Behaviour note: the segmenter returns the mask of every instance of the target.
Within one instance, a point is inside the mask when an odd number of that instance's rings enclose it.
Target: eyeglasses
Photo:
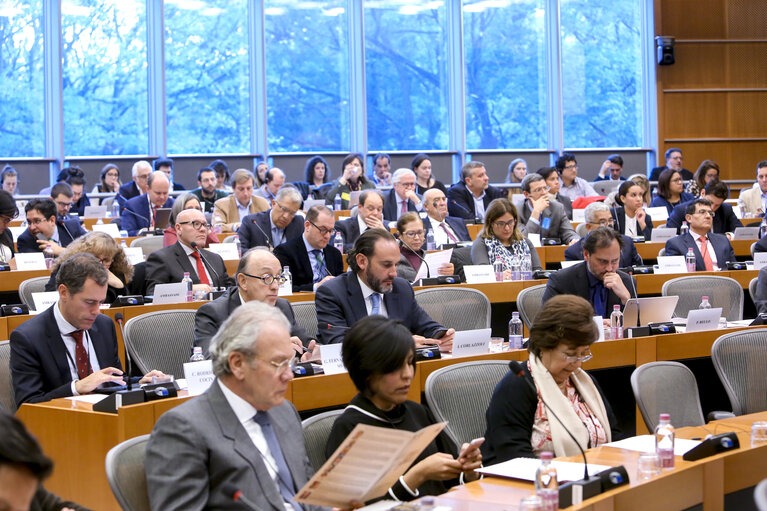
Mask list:
[[[573,170],[578,168],[578,166],[576,165],[567,165],[563,168],[566,170]]]
[[[187,221],[183,222],[178,222],[180,226],[181,225],[191,225],[195,230],[199,230],[203,228],[207,229],[206,230],[210,228],[211,226],[205,222],[199,221]]]
[[[67,202],[56,201],[56,204],[61,207],[64,208],[71,208],[73,204],[72,202],[67,203]]]
[[[595,225],[613,227],[614,225],[614,220],[610,219],[611,220],[602,220],[598,222],[589,222],[590,224]]]
[[[142,175],[140,174],[135,177],[139,180],[147,180],[150,174],[148,174]]]
[[[271,274],[265,274],[261,276],[252,275],[245,272],[239,272],[248,277],[258,279],[263,281],[267,285],[272,285],[276,281],[281,285],[287,281],[287,278],[281,275],[276,276]]]
[[[547,192],[551,189],[550,188],[549,186],[544,186],[539,188],[533,189],[530,190],[530,194],[536,194],[540,193]]]
[[[299,361],[298,357],[294,357],[285,360],[279,363],[269,360],[262,359],[257,357],[253,357],[267,363],[274,367],[277,373],[284,373],[288,369],[292,372],[296,368]]]
[[[511,229],[514,228],[515,224],[515,220],[510,220],[512,221],[504,222],[493,222],[493,226],[498,229],[502,229],[507,228]]]
[[[27,224],[30,225],[39,225],[44,222],[48,221],[47,219],[43,218],[34,218],[32,219],[27,219]]]
[[[415,188],[416,184],[415,182],[397,182],[399,183],[395,183],[395,185],[399,185],[407,188],[411,187]]]
[[[568,355],[564,352],[558,349],[562,356],[565,361],[569,364],[574,364],[578,362],[584,363],[592,359],[594,355],[590,351],[582,356]]]
[[[425,232],[424,230],[419,230],[417,231],[407,231],[402,234],[406,236],[413,238],[419,238],[424,236]]]
[[[336,229],[329,229],[322,227],[317,226],[317,225],[310,221],[308,221],[309,223],[319,231],[322,236],[332,235],[336,233]]]
[[[711,210],[700,210],[695,212],[695,214],[702,215],[707,215],[713,218],[715,216],[715,212]]]
[[[297,210],[295,211],[288,208],[278,203],[276,203],[276,204],[282,212],[283,213],[292,217],[293,215],[294,217],[297,212]]]

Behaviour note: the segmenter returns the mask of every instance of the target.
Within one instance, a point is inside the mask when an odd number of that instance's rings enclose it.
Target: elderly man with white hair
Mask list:
[[[400,168],[395,171],[392,177],[393,188],[385,196],[383,212],[384,221],[391,222],[398,220],[401,215],[409,212],[418,212],[422,210],[421,198],[416,193],[416,178],[415,174],[412,170],[405,168]]]
[[[603,226],[614,228],[614,221],[611,214],[610,209],[607,205],[601,202],[594,202],[586,207],[584,211],[587,232]],[[643,264],[642,258],[639,255],[631,238],[625,235],[621,235],[623,239],[620,258],[619,267],[623,268],[631,266]],[[584,260],[584,256],[583,241],[587,238],[583,237],[565,250],[565,260],[571,261],[578,260]]]
[[[148,191],[149,186],[148,181],[149,176],[152,172],[152,166],[147,160],[141,160],[134,163],[132,167],[132,180],[122,185],[119,189],[116,199],[122,208],[125,202]]]

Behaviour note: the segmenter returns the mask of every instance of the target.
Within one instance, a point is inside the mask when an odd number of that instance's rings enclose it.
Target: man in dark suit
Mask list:
[[[712,232],[719,234],[725,234],[734,232],[735,228],[743,226],[741,222],[736,216],[731,205],[724,203],[730,194],[727,185],[717,180],[718,181],[710,181],[700,193],[700,197],[709,200],[714,213],[714,217],[712,221]],[[674,207],[666,223],[666,227],[676,228],[679,233],[682,222],[686,220],[687,208],[692,201],[687,201]]]
[[[614,305],[625,305],[629,298],[636,297],[636,287],[632,277],[618,270],[621,252],[622,237],[610,227],[598,227],[592,231],[583,243],[585,261],[554,273],[549,279],[542,299],[544,303],[552,297],[561,294],[571,294],[580,296],[588,301],[594,306],[595,314],[608,320]]]
[[[203,213],[195,209],[184,210],[177,215],[175,227],[178,239],[175,244],[151,253],[146,262],[147,286],[147,293],[152,294],[156,285],[161,284],[181,282],[185,273],[189,273],[192,280],[194,291],[210,292],[214,288],[230,287],[235,282],[228,276],[225,264],[221,256],[210,251],[199,248],[205,245],[206,239],[210,228]],[[192,245],[197,244],[197,249]]]
[[[421,208],[421,198],[415,193],[416,185],[416,178],[415,174],[411,169],[401,168],[394,172],[391,179],[393,188],[385,195],[383,214],[385,221],[390,222],[398,220],[401,215],[407,212],[418,212]]]
[[[423,197],[424,203],[424,208],[427,213],[427,217],[423,220],[424,230],[427,231],[432,230],[434,237],[436,247],[446,244],[452,244],[465,241],[472,241],[467,228],[462,218],[448,216],[448,211],[447,200],[444,193],[439,188],[431,188],[425,192]]]
[[[725,235],[710,232],[712,227],[714,214],[711,202],[703,197],[688,203],[686,217],[689,227],[689,232],[670,239],[665,243],[666,256],[677,255],[686,255],[691,247],[696,257],[696,271],[713,271],[715,264],[722,270],[727,270],[727,262],[736,260],[733,248]]]
[[[80,224],[78,219],[58,220],[56,213],[56,204],[50,199],[32,199],[25,205],[25,210],[28,227],[17,239],[17,251],[23,253],[42,252],[49,246],[55,256],[59,255],[72,241],[87,233]],[[38,239],[38,235],[42,235],[43,239]]]
[[[605,227],[614,228],[614,222],[611,213],[610,208],[602,202],[595,202],[586,207],[584,213],[587,233],[599,227]],[[639,255],[633,242],[628,236],[620,234],[623,240],[620,258],[619,267],[626,267],[642,264],[642,259]],[[584,255],[583,244],[584,238],[581,238],[574,244],[568,247],[565,251],[565,260],[569,261],[580,260],[584,260]]]
[[[679,171],[684,181],[685,180],[692,180],[694,176],[692,172],[682,167],[683,158],[681,149],[677,148],[670,148],[665,153],[665,161],[667,165],[653,168],[650,174],[649,181],[658,181],[661,173],[668,168]]]
[[[237,231],[243,250],[261,246],[267,246],[272,250],[286,241],[300,236],[303,231],[303,217],[296,214],[300,207],[302,200],[300,193],[297,189],[291,186],[287,186],[280,189],[275,200],[271,200],[271,210],[245,216]]]
[[[359,197],[358,212],[356,216],[343,220],[337,221],[335,224],[336,231],[343,236],[344,244],[344,253],[348,252],[353,248],[354,244],[361,233],[371,228],[384,228],[383,221],[383,209],[384,199],[380,192],[376,190],[364,190]]]
[[[148,443],[145,464],[149,499],[152,509],[233,509],[235,505],[230,488],[236,488],[253,509],[270,510],[301,509],[312,511],[322,509],[312,506],[300,506],[293,501],[295,495],[308,481],[313,473],[305,451],[300,419],[293,405],[283,399],[292,376],[293,346],[290,341],[288,320],[276,309],[260,302],[249,302],[237,308],[224,325],[210,349],[215,380],[205,394],[190,400],[164,413],[156,423]]]
[[[455,331],[434,322],[415,300],[412,288],[407,281],[397,276],[396,266],[400,259],[400,252],[395,238],[386,229],[371,229],[361,235],[348,257],[350,271],[318,287],[315,298],[319,331],[318,336],[321,344],[341,343],[346,330],[359,320],[369,315],[379,314],[401,321],[412,333],[417,347],[436,343],[442,351],[450,351]]]
[[[477,223],[482,223],[486,209],[491,201],[505,196],[504,191],[489,185],[489,181],[484,164],[478,161],[472,161],[463,165],[461,172],[461,181],[450,188],[447,193],[449,215],[462,218],[473,220]]]
[[[107,290],[108,273],[96,257],[87,253],[78,253],[62,262],[57,273],[59,299],[57,303],[13,330],[11,334],[11,356],[10,363],[16,403],[21,404],[47,401],[56,398],[90,393],[100,385],[107,382],[124,383],[113,321],[107,316],[100,314],[99,306],[104,302]],[[152,375],[163,376],[160,371],[152,371],[143,378],[142,382],[151,381]]]
[[[168,158],[158,158],[153,162],[153,166],[155,171],[159,171],[165,173],[171,185],[172,191],[183,191],[187,189],[184,186],[174,181],[174,163],[172,159]]]
[[[522,187],[525,198],[523,205],[519,208],[519,220],[524,234],[533,233],[538,234],[543,238],[559,238],[563,244],[570,245],[574,244],[579,238],[571,224],[562,205],[558,202],[550,198],[544,179],[540,174],[535,173],[526,175],[522,182]]]
[[[144,194],[133,198],[127,201],[121,215],[122,228],[128,232],[129,236],[136,236],[141,229],[155,228],[155,220],[156,210],[160,208],[168,208],[172,207],[174,201],[169,196],[170,185],[166,174],[159,171],[151,173],[148,179],[148,191]]]
[[[135,162],[132,168],[132,180],[124,184],[119,188],[119,192],[116,198],[122,209],[127,201],[148,191],[148,178],[152,171],[151,164],[147,161],[142,160]]]
[[[275,249],[274,254],[283,266],[289,266],[292,276],[292,287],[294,292],[303,291],[315,291],[320,286],[343,272],[343,265],[342,254],[334,247],[328,244],[334,233],[334,212],[325,206],[318,205],[313,207],[307,212],[303,235],[288,241]]]

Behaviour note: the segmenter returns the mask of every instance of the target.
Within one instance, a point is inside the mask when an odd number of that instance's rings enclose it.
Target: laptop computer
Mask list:
[[[624,328],[640,326],[645,326],[651,323],[665,322],[670,321],[679,298],[678,296],[663,296],[659,297],[632,298],[628,300],[624,308]],[[637,315],[639,314],[640,324],[637,323]]]
[[[156,214],[155,219],[155,229],[162,230],[166,229],[169,225],[169,223],[171,212],[171,208],[159,208],[155,210]]]

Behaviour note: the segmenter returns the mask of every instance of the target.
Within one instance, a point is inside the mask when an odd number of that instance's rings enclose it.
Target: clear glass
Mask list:
[[[270,152],[350,150],[350,94],[348,20],[345,0],[338,0],[297,2],[293,0],[265,0],[267,105],[268,141]]]
[[[654,453],[643,453],[638,457],[637,466],[637,471],[638,479],[641,481],[647,480],[660,474],[661,472],[660,463],[658,455]]]
[[[448,109],[447,18],[445,1],[425,2],[421,0],[401,0],[388,2],[368,2],[364,3],[365,57],[368,144],[372,151],[411,150],[448,150]]]
[[[767,421],[756,421],[752,423],[751,436],[751,446],[754,447],[762,445],[767,444]]]
[[[0,140],[0,157],[44,157],[44,95],[43,54],[42,0],[8,0],[0,3],[0,81],[2,88],[0,95],[0,125],[2,125]],[[24,188],[23,178],[20,182],[20,188]]]
[[[169,154],[232,153],[250,153],[250,140],[248,8],[246,0],[166,0],[164,4],[165,34],[165,73],[167,144]]]

